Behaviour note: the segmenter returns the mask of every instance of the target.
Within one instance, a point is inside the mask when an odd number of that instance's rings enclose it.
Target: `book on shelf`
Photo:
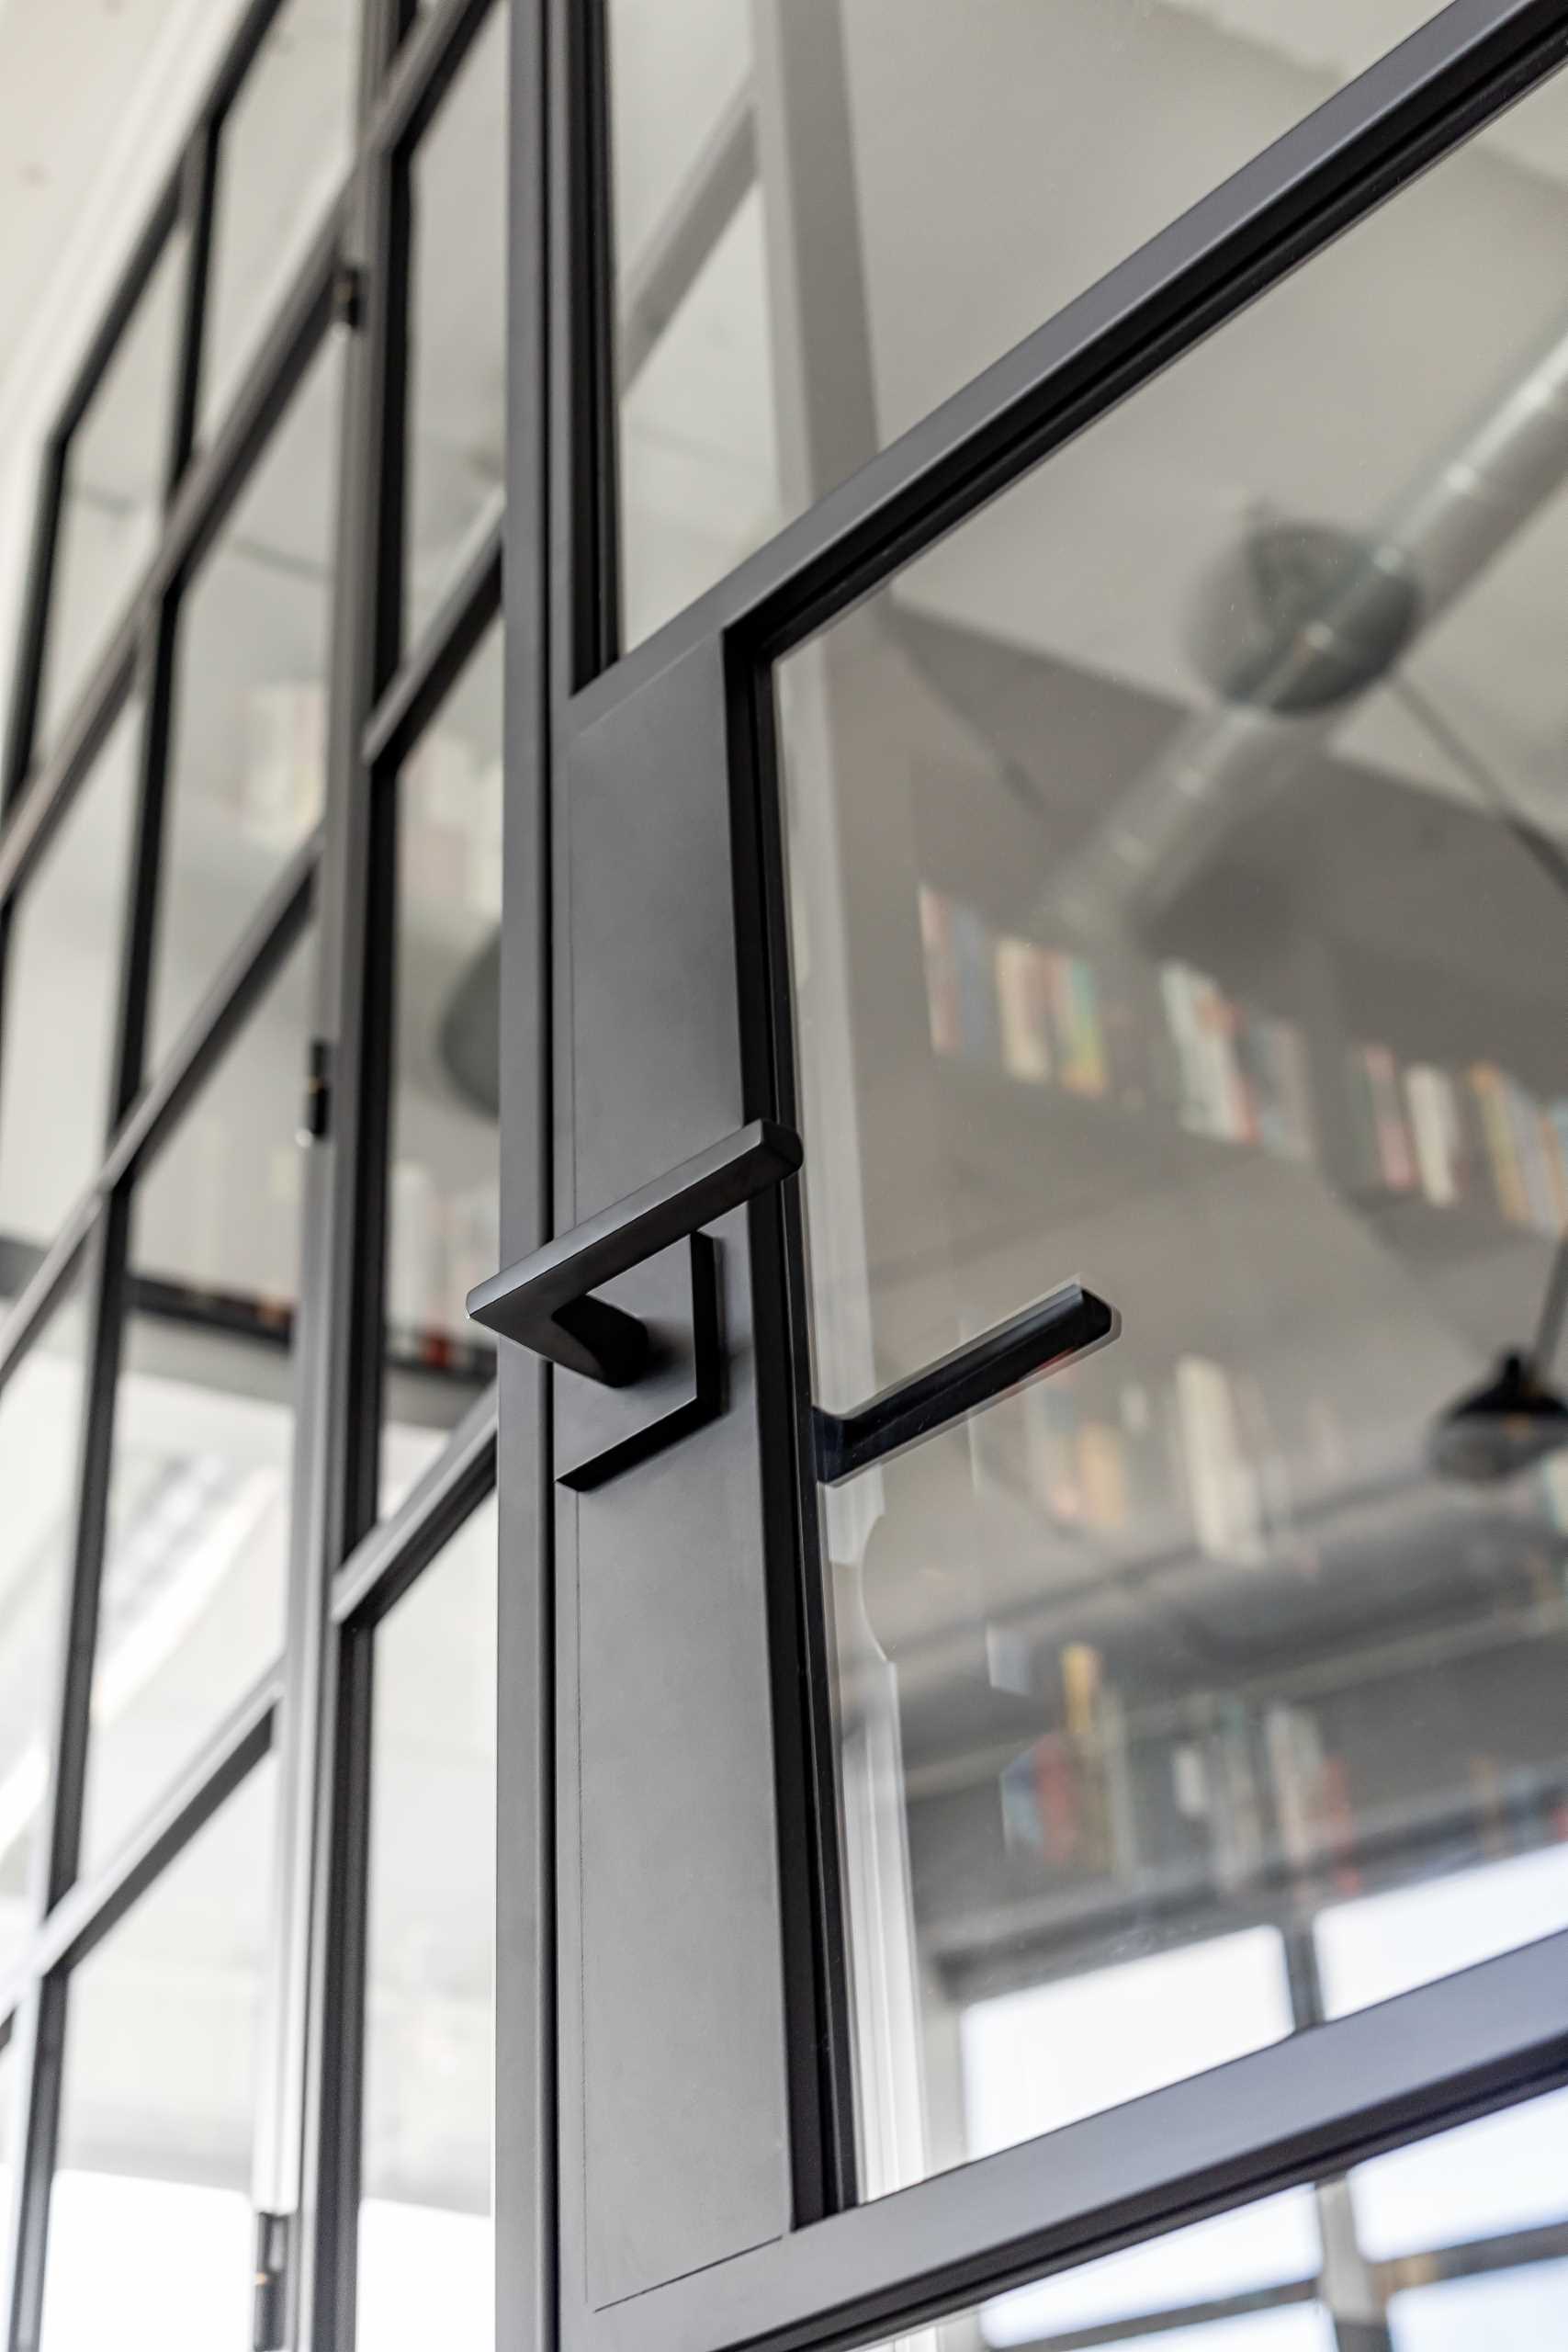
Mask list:
[[[1306,1052],[1297,1025],[1230,1001],[1212,978],[1180,963],[1166,963],[1155,974],[1124,955],[1095,962],[1079,953],[1005,933],[995,933],[974,908],[922,884],[919,905],[932,1052],[998,1067],[1019,1080],[1138,1110],[1168,1102],[1189,1130],[1224,1140],[1257,1144],[1276,1156],[1310,1160],[1314,1148]]]
[[[1224,1367],[1200,1355],[1179,1357],[1175,1369],[1175,1390],[1192,1520],[1200,1544],[1213,1558],[1253,1566],[1264,1556],[1264,1523],[1259,1479],[1247,1446],[1235,1384]]]
[[[1298,1023],[1229,997],[1212,976],[1179,959],[1151,967],[1110,948],[1102,959],[994,929],[975,907],[922,884],[919,906],[932,1050],[1000,1069],[1017,1080],[1134,1110],[1164,1107],[1188,1132],[1221,1142],[1251,1146],[1275,1158],[1314,1165],[1320,1150],[1306,1039]],[[1350,1182],[1356,1189],[1495,1209],[1508,1224],[1549,1235],[1568,1230],[1568,1099],[1543,1103],[1499,1064],[1475,1060],[1461,1072],[1424,1060],[1403,1065],[1387,1042],[1360,1038],[1343,1050]]]

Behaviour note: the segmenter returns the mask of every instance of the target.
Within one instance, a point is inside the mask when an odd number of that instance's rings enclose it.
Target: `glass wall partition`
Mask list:
[[[502,784],[499,497],[502,473],[506,12],[446,0],[390,104],[385,84],[405,11],[386,0],[258,0],[237,23],[54,445],[17,678],[33,740],[13,741],[0,833],[0,2092],[12,2182],[4,2340],[70,2352],[90,2344],[278,2346],[298,2341],[304,2284],[362,2255],[363,2341],[404,2344],[415,2308],[449,2320],[457,2263],[472,2326],[488,2336],[495,1565],[493,1352],[468,1341],[461,1300],[495,1255]],[[333,2231],[311,2194],[325,2101],[364,2067],[364,2189]],[[344,1975],[341,1928],[321,1932],[319,1840],[350,1845],[375,1823],[358,1986]],[[376,1650],[378,1702],[352,1754],[324,1744],[310,1694],[362,1636]],[[377,1442],[387,1360],[387,1532],[345,1465]],[[397,987],[373,998],[348,943],[397,928]],[[409,474],[409,608],[398,563],[378,564]],[[350,2346],[352,2293],[316,2340]],[[491,550],[472,579],[465,563],[476,515]],[[396,666],[399,628],[424,636],[418,665]],[[412,249],[389,225],[412,190]]]

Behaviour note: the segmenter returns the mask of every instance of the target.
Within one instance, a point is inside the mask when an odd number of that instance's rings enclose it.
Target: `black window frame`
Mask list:
[[[115,993],[111,1084],[102,1162],[27,1274],[0,1327],[0,1395],[69,1286],[80,1285],[86,1311],[86,1410],[75,1482],[72,1567],[51,1710],[51,1774],[33,1928],[0,1990],[0,2035],[12,2053],[17,2132],[9,2214],[4,2342],[38,2343],[72,1970],[167,1868],[266,1752],[279,1758],[277,1845],[256,2131],[257,2235],[259,2335],[268,2341],[347,2343],[352,2326],[365,1889],[351,1865],[367,1825],[368,1645],[373,1626],[494,1485],[495,1385],[472,1401],[423,1478],[390,1518],[377,1523],[375,1479],[383,1209],[386,1051],[367,1008],[386,910],[368,853],[380,786],[417,742],[465,659],[501,611],[501,530],[494,531],[400,660],[397,531],[401,506],[407,255],[398,194],[417,144],[493,0],[444,0],[414,27],[401,0],[361,0],[358,112],[353,157],[209,440],[196,447],[195,423],[223,125],[282,0],[252,0],[184,137],[123,277],[45,445],[15,663],[0,809],[0,1046],[4,1041],[4,935],[43,853],[133,695],[139,732],[129,916]],[[120,1333],[139,1295],[127,1253],[134,1184],[309,924],[315,930],[314,1042],[299,1072],[305,1155],[299,1304],[293,1324],[297,1425],[287,1623],[282,1649],[144,1817],[87,1876],[77,1865]],[[346,345],[339,421],[326,806],[321,822],[288,858],[204,999],[154,1072],[143,1061],[181,601],[310,367],[334,335]],[[161,533],[47,759],[29,763],[69,442],[169,235],[184,232],[187,260],[168,436],[168,491]]]

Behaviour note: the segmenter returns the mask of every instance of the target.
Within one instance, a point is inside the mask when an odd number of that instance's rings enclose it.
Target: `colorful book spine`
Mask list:
[[[1474,1064],[1468,1076],[1480,1107],[1487,1156],[1495,1194],[1501,1212],[1508,1221],[1523,1226],[1530,1223],[1530,1204],[1506,1103],[1504,1074],[1493,1065]]]
[[[1053,1073],[1051,1026],[1051,977],[1045,953],[1032,943],[1006,936],[996,943],[995,969],[1003,1066],[1015,1078],[1035,1083],[1049,1081]]]
[[[1404,1117],[1396,1061],[1390,1048],[1381,1044],[1364,1044],[1360,1049],[1367,1072],[1372,1105],[1380,1172],[1383,1182],[1391,1191],[1414,1192],[1418,1181],[1415,1151]]]
[[[1461,1190],[1460,1158],[1461,1141],[1452,1083],[1447,1073],[1428,1065],[1414,1065],[1406,1070],[1404,1084],[1409,1123],[1421,1189],[1427,1200],[1438,1206],[1450,1205],[1460,1200]]]
[[[956,1055],[963,1049],[957,969],[953,947],[951,903],[941,894],[922,885],[919,898],[931,1046],[938,1055]]]
[[[1263,1531],[1258,1484],[1247,1457],[1231,1385],[1224,1368],[1200,1356],[1184,1356],[1176,1366],[1176,1389],[1188,1483],[1198,1541],[1210,1556],[1240,1564],[1255,1564],[1263,1556]]]

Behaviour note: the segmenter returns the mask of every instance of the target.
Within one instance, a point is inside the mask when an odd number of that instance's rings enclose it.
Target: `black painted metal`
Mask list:
[[[258,0],[245,14],[68,401],[46,458],[0,799],[0,914],[25,883],[118,715],[139,663],[147,691],[130,918],[119,985],[109,1140],[104,1165],[39,1263],[0,1336],[0,1382],[22,1359],[68,1283],[86,1277],[92,1295],[91,1410],[85,1433],[74,1581],[54,1741],[59,1762],[47,1846],[49,1888],[59,1892],[1,1996],[23,2123],[14,2191],[6,2346],[37,2345],[70,1970],[158,1875],[266,1749],[279,1708],[298,1721],[306,1645],[299,1636],[157,1809],[91,1882],[69,1886],[78,1834],[118,1328],[126,1306],[125,1235],[133,1183],[310,915],[326,843],[328,928],[344,977],[332,1043],[342,1076],[344,1043],[375,981],[371,961],[355,965],[353,907],[364,886],[362,837],[344,813],[355,795],[366,710],[388,684],[392,657],[373,651],[368,685],[337,688],[349,752],[334,767],[326,831],[297,853],[150,1090],[141,1071],[168,745],[175,601],[246,481],[339,307],[345,236],[362,213],[361,186],[399,169],[481,22],[489,0],[445,0],[401,48],[393,74],[378,54],[364,81],[359,153],[213,443],[191,459],[210,250],[215,169],[223,120],[274,16],[277,0]],[[191,243],[167,458],[172,502],[159,543],[47,763],[21,796],[47,624],[49,579],[68,440],[178,210]],[[312,2301],[312,2314],[332,2307],[351,2332],[360,1957],[346,1872],[320,1870],[309,1899],[333,1959],[310,2018],[312,2073],[333,2094],[310,2118],[313,2207],[289,2216],[285,2307],[295,2308],[308,2264],[338,2282]],[[490,1481],[493,1435],[463,1430],[371,1562],[359,1556],[354,1588],[366,1611],[388,1605]],[[323,1717],[333,1769],[306,1768],[332,1837],[311,1831],[317,1855],[352,1858],[366,1820],[364,1710],[352,1668],[369,1642],[368,1615],[344,1647],[344,1712]],[[462,656],[496,610],[500,571],[491,548],[483,575],[466,580],[441,616],[446,641],[419,651],[399,749],[412,742]],[[366,1418],[352,1385],[321,1371],[314,1350],[301,1376],[300,1411],[331,1459],[348,1461]],[[338,643],[383,625],[393,568],[367,531],[339,581]],[[299,1551],[321,1586],[345,1553],[367,1483],[342,1478],[324,1547]],[[349,435],[345,482],[366,480],[369,504],[400,486],[400,422],[380,435],[397,450],[385,473],[369,436]],[[397,242],[376,230],[360,281],[359,322],[385,316]],[[374,1184],[349,1188],[355,1239],[378,1259],[380,1204]],[[351,1314],[333,1288],[316,1331],[328,1364],[341,1362]],[[405,359],[400,336],[387,334],[381,414],[400,417]],[[274,2148],[304,2095],[280,2094],[275,2068],[263,2098]],[[310,1261],[322,1264],[329,1188],[311,1185]],[[372,1098],[385,1093],[385,1067],[362,1051],[348,1070]],[[283,2070],[301,2086],[307,2053],[289,2028]],[[305,1447],[298,1473],[321,1498],[320,1458]],[[274,1961],[275,1976],[293,1965],[288,1928]],[[377,1105],[360,1101],[367,1133],[375,1134]]]
[[[799,1167],[799,1139],[770,1121],[757,1120],[558,1238],[472,1291],[467,1305],[473,1318],[558,1366],[616,1387],[639,1378],[648,1361],[647,1333],[636,1319],[587,1295],[773,1186]]]
[[[729,1700],[674,1594],[662,1625],[642,1589],[679,1550],[688,1575],[738,1574],[735,1523],[705,1518],[706,1488],[645,1484],[597,1548],[637,1571],[617,1586],[625,1644],[599,1643],[581,1530],[564,1511],[559,1538],[560,1770],[561,2336],[571,2346],[716,2352],[872,2343],[1021,2280],[1512,2098],[1568,2068],[1568,1983],[1545,1946],[1496,1966],[1492,1988],[1521,2002],[1508,2029],[1474,1982],[1451,1978],[1368,2021],[1344,2018],[1256,2059],[863,2208],[820,2215],[813,2178],[849,2196],[845,1954],[835,1907],[834,1825],[798,1204],[787,1185],[752,1205],[747,1331],[758,1400],[697,1442],[723,1441],[729,1475],[762,1480],[770,1569],[752,1602],[773,1648],[779,1886],[789,1989],[776,2028],[787,2053],[794,2223],[770,2235],[757,2198],[752,2248],[705,2247],[680,2195],[578,2112],[605,2009],[586,1989],[605,1976],[632,1999],[582,1887],[605,1833],[590,1802],[629,1804],[671,1871],[743,1883],[739,1862],[714,1863],[744,1808],[721,1761],[701,1786],[676,1751],[684,1735],[624,1686],[643,1775],[635,1791],[582,1727],[614,1713],[613,1678],[635,1653],[638,1677],[690,1689],[705,1752],[750,1772],[761,1734],[748,1724],[723,1751]],[[603,1201],[602,1164],[642,1172],[670,1084],[730,1083],[729,1045],[712,1009],[706,875],[673,912],[657,896],[668,851],[660,842],[645,920],[606,874],[641,866],[649,798],[676,839],[727,827],[746,1115],[793,1122],[788,961],[769,710],[772,661],[859,598],[1568,55],[1568,17],[1549,0],[1460,0],[626,657],[610,661],[614,543],[605,550],[606,252],[608,193],[592,167],[600,91],[584,95],[570,10],[553,13],[549,202],[556,295],[549,367],[554,738],[558,1182]],[[976,1406],[1030,1370],[1030,1345],[1008,1359],[998,1368],[950,1363],[915,1395],[876,1400],[868,1450],[919,1441],[921,1422]],[[738,2069],[716,2128],[736,2156],[752,2154],[770,2093]],[[639,954],[649,996],[690,1007],[683,1064],[636,1002]],[[721,693],[728,709],[728,797],[693,780],[713,759],[711,705]],[[820,1933],[802,1938],[791,1921],[789,1889],[812,1879]],[[682,1000],[667,985],[689,912],[696,967]],[[636,2237],[636,2259],[593,2263],[593,2235]],[[735,1617],[728,1658],[743,1667],[752,1627]],[[1104,1341],[1109,1313],[1096,1301],[1082,1335]],[[636,1035],[616,1043],[604,1008],[615,1004]],[[677,1789],[691,1792],[691,1817],[669,1824]],[[654,1963],[646,2005],[671,1997]]]
[[[615,1387],[579,1380],[557,1400],[557,1483],[580,1493],[592,1492],[705,1426],[722,1410],[725,1388],[721,1326],[719,1252],[713,1238],[700,1231],[646,1260],[614,1285],[618,1295],[611,1303],[643,1332],[646,1361],[634,1386]]]
[[[842,1416],[815,1407],[813,1416],[818,1476],[824,1484],[836,1485],[876,1463],[894,1458],[1046,1371],[1062,1368],[1116,1339],[1121,1329],[1119,1313],[1077,1282],[1063,1284],[1043,1298]]]

